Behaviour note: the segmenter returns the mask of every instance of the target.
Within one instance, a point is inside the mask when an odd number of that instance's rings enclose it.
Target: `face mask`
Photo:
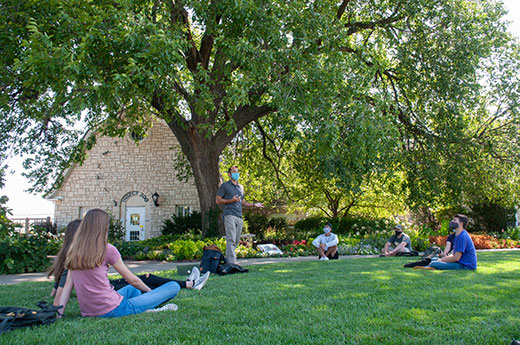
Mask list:
[[[239,179],[239,172],[235,172],[231,174],[231,178],[236,181],[240,180]]]
[[[324,229],[323,229],[325,233],[328,233],[332,230],[328,227],[324,227]]]
[[[396,229],[395,234],[397,236],[398,236],[402,234],[402,231],[397,231]]]
[[[459,225],[460,224],[454,221],[450,221],[449,226],[451,229],[455,229],[458,228]]]

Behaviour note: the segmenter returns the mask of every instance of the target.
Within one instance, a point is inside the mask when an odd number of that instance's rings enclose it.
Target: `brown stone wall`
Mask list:
[[[158,120],[149,131],[147,136],[138,145],[128,136],[123,138],[97,137],[97,144],[88,152],[88,156],[82,166],[76,165],[69,169],[62,187],[53,194],[53,198],[62,199],[55,201],[55,216],[58,228],[64,227],[68,222],[81,216],[79,212],[94,208],[100,208],[110,212],[116,217],[125,221],[125,206],[144,206],[146,210],[145,239],[159,235],[163,221],[173,215],[177,206],[191,206],[193,210],[200,210],[195,184],[192,178],[186,183],[176,180],[173,164],[177,153],[180,149],[178,142],[169,128],[162,120]],[[154,192],[160,194],[159,207],[155,207],[151,197]],[[137,195],[127,194],[135,191]]]

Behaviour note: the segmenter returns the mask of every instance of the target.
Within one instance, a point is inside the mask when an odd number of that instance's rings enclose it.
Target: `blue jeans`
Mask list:
[[[176,282],[172,281],[161,286],[146,293],[143,293],[138,289],[130,285],[124,287],[117,291],[123,298],[119,306],[113,310],[105,314],[100,316],[105,318],[126,316],[127,315],[138,314],[150,309],[152,309],[176,296],[180,290],[180,285]]]
[[[436,261],[432,261],[429,265],[429,267],[432,267],[439,270],[452,270],[463,269],[467,269],[465,266],[459,263],[455,262],[446,262]]]

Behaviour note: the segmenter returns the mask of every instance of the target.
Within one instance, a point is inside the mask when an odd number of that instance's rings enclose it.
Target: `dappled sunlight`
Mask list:
[[[332,296],[332,299],[338,300],[342,300],[346,298],[361,299],[369,298],[370,297],[370,293],[366,292],[359,292],[351,291],[353,292],[348,295],[336,295]]]
[[[289,273],[295,271],[293,270],[286,269],[284,270],[275,270],[274,273]]]
[[[369,276],[372,278],[379,280],[389,280],[392,278],[391,275],[386,272],[380,271],[376,272],[360,272],[361,275]]]
[[[312,308],[313,311],[318,312],[328,312],[330,311],[330,307],[328,305],[322,304],[323,305],[318,305]]]
[[[283,284],[279,284],[279,287],[278,285],[277,290],[283,290],[299,288],[303,288],[306,286],[302,284],[289,284],[285,283]]]
[[[511,279],[509,280],[503,280],[499,282],[496,283],[495,286],[494,286],[490,288],[495,289],[497,286],[501,288],[505,288],[514,290],[515,289],[520,290],[518,286],[519,282],[517,279]]]
[[[432,315],[432,311],[430,310],[418,308],[413,308],[409,310],[408,309],[407,315],[408,313],[409,318],[414,319],[412,320],[424,322],[430,320]]]
[[[487,264],[486,265],[482,265],[478,267],[477,271],[482,274],[509,273],[514,273],[512,272],[520,273],[520,262],[502,262],[491,265]]]

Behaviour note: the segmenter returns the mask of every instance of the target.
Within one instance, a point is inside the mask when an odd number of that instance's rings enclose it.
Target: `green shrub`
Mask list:
[[[16,233],[12,233],[0,240],[0,274],[14,274],[21,273],[40,272],[46,270],[50,265],[50,260],[47,256],[47,246],[49,242],[49,238],[45,234],[39,233],[22,234]]]
[[[481,202],[483,203],[472,205],[470,206],[470,210],[467,214],[470,219],[470,223],[467,227],[474,233],[495,233],[513,226],[515,222],[515,211],[513,207],[506,207],[490,202]]]
[[[268,227],[273,228],[280,230],[283,230],[288,228],[288,224],[286,218],[284,217],[272,217],[268,219]]]
[[[147,254],[145,252],[141,251],[140,251],[136,253],[134,258],[137,260],[146,260],[147,258]]]
[[[221,210],[218,206],[207,211],[208,216],[209,220],[209,228],[206,234],[205,233],[205,237],[215,237],[219,236],[219,219],[221,214]]]
[[[48,239],[48,242],[46,246],[46,251],[47,255],[57,255],[62,245],[62,240],[55,237],[53,238]]]
[[[6,217],[10,211],[7,207],[4,206],[5,203],[7,203],[8,199],[6,196],[0,196],[0,239],[2,239],[6,237],[10,234],[14,232],[15,228],[14,223],[10,220]],[[3,184],[0,178],[0,187],[4,186],[3,185]]]
[[[265,215],[250,212],[246,212],[244,216],[244,223],[247,224],[247,232],[255,235],[256,240],[272,239],[285,238],[287,237],[287,231],[288,227],[287,220],[283,217],[272,217],[270,218]]]
[[[163,235],[178,234],[182,234],[192,230],[202,229],[202,218],[200,212],[194,212],[191,214],[186,216],[182,216],[172,215],[171,219],[167,219],[163,222],[162,233]]]
[[[251,258],[258,257],[261,255],[260,254],[256,249],[248,247],[242,245],[238,245],[236,249],[236,256],[239,258]]]
[[[313,216],[301,220],[295,223],[294,228],[299,231],[306,232],[316,232],[321,226],[327,222],[327,218],[320,216]]]
[[[108,240],[110,242],[118,241],[119,240],[123,240],[125,235],[125,229],[123,225],[122,221],[116,218],[110,213],[109,214],[110,223],[109,227]]]
[[[171,254],[170,253],[166,251],[160,250],[151,250],[146,254],[146,258],[149,260],[153,260],[158,261],[166,260],[167,256]]]
[[[264,239],[265,231],[267,230],[269,221],[268,217],[262,214],[255,213],[249,212],[244,213],[244,221],[247,222],[247,232],[255,235],[256,239],[260,240]]]
[[[173,255],[180,260],[191,260],[202,257],[202,253],[204,245],[206,244],[202,241],[182,240],[178,240],[168,245],[168,247]]]
[[[137,258],[137,253],[142,253],[146,256],[144,252],[146,246],[142,243],[145,241],[125,241],[119,240],[121,241],[115,241],[112,243],[118,250],[123,258],[127,259],[128,258],[134,258],[134,257],[138,260],[143,260],[146,258]]]
[[[48,230],[50,229],[54,232],[54,228],[43,225],[31,225],[30,232],[32,235],[36,235],[46,239],[47,241],[45,248],[47,255],[56,255],[61,248],[62,244],[62,240],[56,235],[52,233]]]

